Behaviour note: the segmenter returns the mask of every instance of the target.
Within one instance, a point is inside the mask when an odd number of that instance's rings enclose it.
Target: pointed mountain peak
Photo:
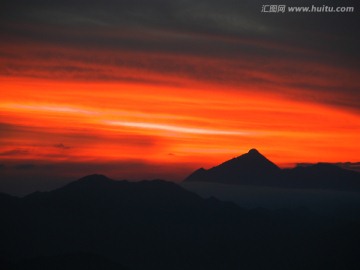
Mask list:
[[[249,150],[248,153],[249,154],[254,154],[252,155],[256,154],[260,154],[261,155],[259,151],[257,149],[253,148]]]
[[[257,149],[253,148],[254,149],[251,149],[246,153],[240,156],[239,158],[246,158],[244,157],[248,158],[257,159],[263,158],[261,159],[266,159],[265,156],[260,153]]]
[[[226,183],[258,184],[264,180],[274,178],[279,174],[280,168],[264,156],[256,149],[250,149],[248,152],[242,155],[226,161],[208,170],[198,169],[186,178],[185,181],[213,182]]]
[[[238,157],[239,158],[250,158],[254,160],[259,159],[266,159],[267,161],[267,158],[256,149],[254,148],[252,149],[251,149],[246,153]]]
[[[260,170],[268,168],[275,169],[279,169],[276,165],[269,160],[256,149],[254,148],[252,149],[251,149],[246,153],[242,155],[227,161],[215,167],[227,167],[227,168],[231,167],[235,169],[249,170]]]

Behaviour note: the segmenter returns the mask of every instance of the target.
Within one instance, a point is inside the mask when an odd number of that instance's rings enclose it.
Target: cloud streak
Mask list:
[[[20,156],[29,155],[30,153],[30,151],[26,149],[20,149],[19,148],[15,149],[6,151],[0,153],[0,156]]]
[[[330,162],[346,160],[356,163],[360,149],[358,142],[360,103],[360,65],[360,37],[357,24],[359,12],[340,14],[265,14],[260,12],[264,1],[228,0],[138,0],[80,1],[5,0],[0,9],[0,87],[2,94],[0,105],[0,161],[9,177],[14,173],[19,180],[22,176],[46,178],[53,165],[59,174],[66,174],[66,169],[91,174],[92,164],[102,172],[110,171],[120,165],[122,175],[143,175],[158,171],[158,177],[183,173],[178,168],[209,167],[256,147],[277,163],[316,162],[320,160]],[[329,0],[325,1],[296,0],[286,5],[339,5],[338,1]],[[36,165],[30,170],[14,169],[28,164]],[[342,1],[341,5],[354,5],[349,1]]]
[[[105,124],[117,126],[145,129],[156,130],[166,131],[178,133],[188,133],[192,134],[211,135],[231,135],[236,136],[253,135],[253,133],[245,131],[233,131],[205,129],[199,128],[195,128],[185,127],[170,125],[150,123],[132,122],[110,121],[105,121]]]
[[[162,84],[183,84],[185,79],[236,86],[241,89],[251,86],[256,90],[276,92],[294,99],[322,103],[358,111],[360,106],[359,85],[357,78],[359,71],[359,52],[360,40],[355,23],[357,14],[296,14],[266,14],[260,13],[262,1],[203,1],[176,1],[105,1],[107,3],[83,2],[52,1],[51,5],[41,1],[20,1],[8,2],[5,6],[6,13],[1,17],[2,25],[0,34],[5,41],[1,47],[3,63],[0,67],[1,73],[7,76],[23,76],[52,79],[125,81],[130,82]],[[314,4],[309,1],[300,1],[299,5]],[[337,1],[329,1],[334,5],[338,5]]]

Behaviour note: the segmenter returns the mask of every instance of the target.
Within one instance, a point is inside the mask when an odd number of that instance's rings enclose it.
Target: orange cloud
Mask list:
[[[3,163],[20,161],[57,162],[93,162],[97,161],[126,162],[133,160],[156,166],[164,165],[164,169],[169,166],[183,166],[194,168],[198,166],[210,166],[242,153],[253,147],[259,148],[263,153],[280,165],[288,163],[326,161],[330,162],[345,161],[357,161],[360,148],[357,142],[360,131],[360,119],[356,114],[312,103],[292,101],[266,92],[236,91],[232,88],[224,86],[221,90],[206,84],[196,84],[182,88],[161,85],[101,82],[64,82],[35,79],[12,79],[2,78],[0,87],[5,90],[0,105],[1,126],[5,132],[1,139],[0,153]],[[54,145],[67,145],[69,149],[54,147]],[[133,170],[134,175],[140,172]]]

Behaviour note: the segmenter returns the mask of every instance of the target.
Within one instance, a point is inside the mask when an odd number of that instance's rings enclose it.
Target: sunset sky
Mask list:
[[[137,179],[163,178],[178,182],[199,167],[207,168],[256,148],[267,157],[281,167],[293,166],[299,162],[360,162],[360,38],[358,26],[359,10],[352,13],[324,14],[260,13],[264,1],[200,0],[39,1],[11,0],[1,4],[0,17],[0,173],[0,191],[19,193],[42,189],[92,173],[103,173],[117,179]],[[339,1],[300,1],[282,1],[294,5],[339,5]],[[341,6],[354,6],[355,1],[341,1]]]

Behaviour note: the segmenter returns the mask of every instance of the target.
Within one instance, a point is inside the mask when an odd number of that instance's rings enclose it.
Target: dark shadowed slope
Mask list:
[[[41,265],[48,269],[63,269],[57,265],[77,264],[79,270],[89,269],[89,259],[83,254],[94,254],[93,265],[103,265],[103,269],[112,269],[118,265],[120,269],[140,270],[145,269],[171,269],[175,270],[222,269],[236,270],[241,269],[358,269],[359,264],[356,251],[360,238],[358,221],[334,220],[318,216],[303,210],[274,212],[263,209],[244,210],[231,203],[224,203],[213,198],[204,199],[172,183],[158,180],[133,183],[125,181],[113,181],[102,175],[90,175],[51,192],[37,192],[23,198],[17,198],[2,196],[1,212],[2,220],[0,224],[0,262],[8,268],[30,266],[25,269],[40,269]]]
[[[349,190],[360,191],[360,172],[347,170],[331,164],[321,163],[305,167],[298,167],[291,169],[280,169],[273,163],[267,159],[256,150],[252,149],[247,153],[243,155],[225,162],[208,170],[201,168],[193,173],[184,180],[186,182],[201,182],[224,183],[259,186],[297,188],[320,189]]]
[[[132,183],[125,181],[114,181],[102,175],[91,175],[69,184],[59,189],[49,192],[37,192],[20,199],[4,195],[1,208],[3,221],[0,226],[0,254],[6,258],[13,258],[17,260],[29,257],[53,258],[62,254],[94,253],[113,260],[130,269],[195,269],[201,266],[202,261],[206,262],[204,244],[214,241],[206,236],[211,231],[215,231],[215,235],[221,236],[221,227],[217,229],[223,222],[229,224],[233,214],[240,215],[243,210],[230,203],[223,203],[213,198],[205,200],[173,183],[159,180]],[[194,258],[189,261],[185,259],[197,253],[198,258]],[[38,259],[30,261],[39,263]]]

